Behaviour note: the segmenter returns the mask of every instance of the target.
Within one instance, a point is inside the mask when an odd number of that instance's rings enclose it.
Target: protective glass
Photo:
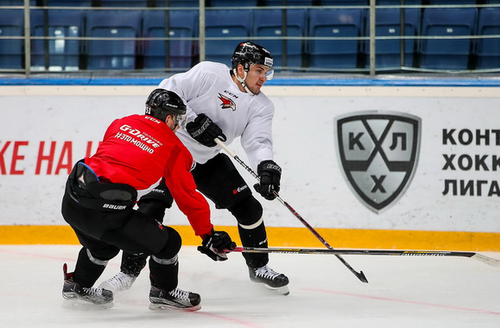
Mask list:
[[[180,122],[184,119],[184,115],[180,114],[174,114],[173,117],[174,122],[176,126],[179,125]]]
[[[266,78],[266,80],[272,80],[272,79],[274,76],[274,69],[264,65],[256,64],[251,64],[250,68],[250,72],[258,76],[261,74],[264,74]],[[265,67],[265,69],[262,69],[262,67]],[[254,68],[253,70],[251,69]]]
[[[268,80],[272,80],[274,76],[274,70],[275,69],[271,68],[266,72],[266,79]]]

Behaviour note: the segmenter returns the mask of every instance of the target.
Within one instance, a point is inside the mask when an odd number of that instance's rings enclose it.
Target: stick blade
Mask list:
[[[494,267],[500,267],[500,260],[496,259],[480,254],[476,254],[472,256],[472,258],[477,260]]]
[[[368,283],[368,281],[364,273],[362,272],[364,271],[360,271],[360,272],[356,274],[356,275],[360,281],[364,283]]]

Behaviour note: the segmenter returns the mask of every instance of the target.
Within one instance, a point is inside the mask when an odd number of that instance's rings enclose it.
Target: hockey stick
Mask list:
[[[231,252],[252,253],[273,253],[296,254],[309,254],[332,255],[375,255],[398,256],[414,257],[417,256],[444,257],[465,257],[474,259],[494,267],[500,267],[500,260],[496,259],[480,254],[473,252],[449,251],[405,250],[389,250],[359,249],[318,249],[296,248],[265,248],[243,247],[237,247]]]
[[[333,251],[334,250],[332,246],[311,226],[305,220],[301,215],[290,206],[287,202],[282,199],[276,191],[273,191],[274,194],[279,201],[313,234],[318,239],[322,242],[324,246]],[[260,181],[259,176],[247,165],[219,139],[215,137],[214,141],[220,146],[231,156],[255,178]],[[366,277],[362,271],[358,272],[353,268],[338,254],[334,254],[337,258],[339,260],[362,282],[369,283]]]

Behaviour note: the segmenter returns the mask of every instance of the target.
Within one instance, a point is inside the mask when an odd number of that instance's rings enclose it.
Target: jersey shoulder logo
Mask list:
[[[221,100],[221,108],[224,109],[230,109],[233,111],[237,110],[236,109],[236,105],[234,101],[226,96],[220,93],[218,98]]]
[[[421,129],[421,119],[410,114],[378,111],[352,113],[335,118],[335,122],[337,142],[337,153],[343,169],[344,176],[352,190],[363,204],[376,213],[386,209],[400,198],[409,186],[416,169],[420,147]]]

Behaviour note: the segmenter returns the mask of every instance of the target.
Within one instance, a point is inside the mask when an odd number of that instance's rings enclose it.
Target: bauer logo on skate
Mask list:
[[[397,201],[404,194],[410,183],[416,168],[420,149],[421,127],[421,119],[415,116],[403,113],[375,111],[367,111],[343,115],[335,119],[337,153],[341,162],[344,176],[350,187],[361,202],[368,208],[376,213],[387,209]]]

